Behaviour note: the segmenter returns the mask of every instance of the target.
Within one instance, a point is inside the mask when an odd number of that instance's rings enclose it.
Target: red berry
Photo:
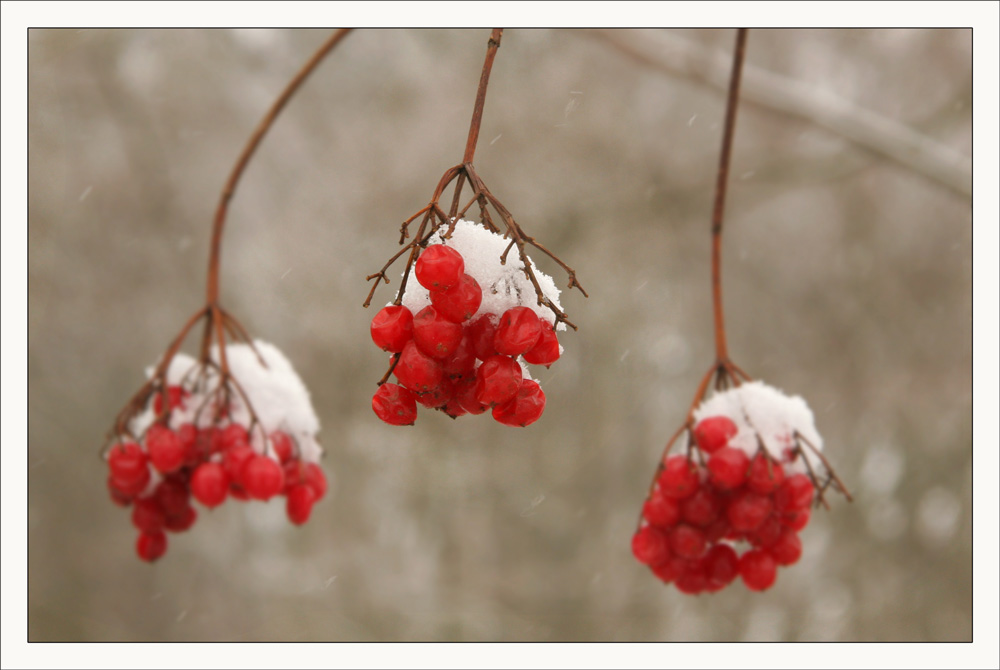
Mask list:
[[[464,273],[464,260],[461,254],[453,248],[439,243],[428,247],[419,255],[414,268],[417,280],[423,287],[431,291],[444,291],[458,284]]]
[[[147,467],[141,474],[139,479],[125,483],[119,481],[112,476],[108,483],[122,496],[130,498],[134,497],[143,493],[148,486],[151,479],[150,471]]]
[[[153,495],[160,505],[168,519],[183,514],[190,505],[190,494],[187,483],[184,478],[172,475],[159,483],[155,489]]]
[[[665,583],[671,583],[681,572],[686,562],[679,559],[670,559],[659,565],[651,566],[652,572]]]
[[[191,528],[197,520],[197,511],[192,507],[188,505],[183,512],[175,516],[168,517],[164,525],[164,529],[171,532],[184,532]]]
[[[139,535],[136,545],[136,552],[140,559],[149,562],[155,561],[165,554],[167,547],[167,539],[165,534],[161,531],[151,533],[143,532]]]
[[[475,356],[482,361],[497,353],[494,344],[495,335],[499,320],[495,314],[486,313],[477,317],[466,326],[466,331],[470,339]]]
[[[121,507],[127,507],[131,504],[135,494],[128,494],[121,491],[116,485],[113,478],[109,476],[107,479],[107,487],[113,503]]]
[[[134,502],[131,519],[134,526],[142,531],[152,533],[161,531],[166,521],[166,516],[163,509],[155,498],[150,497],[148,498],[140,498]]]
[[[775,516],[771,515],[755,530],[748,534],[747,539],[757,548],[768,548],[774,545],[779,539],[783,531],[783,526],[779,519]]]
[[[436,361],[422,352],[411,339],[404,347],[394,368],[394,373],[401,385],[416,393],[420,393],[428,391],[438,384],[444,375],[441,365]]]
[[[242,475],[243,469],[247,461],[255,456],[256,452],[252,448],[247,445],[241,445],[225,452],[222,457],[222,466],[224,470],[230,486],[242,487]]]
[[[222,464],[211,462],[207,462],[199,466],[194,472],[191,479],[191,490],[193,497],[208,508],[216,507],[224,502],[230,486],[230,478]]]
[[[461,378],[455,385],[455,389],[453,399],[457,401],[462,410],[470,414],[475,415],[481,414],[490,408],[489,406],[479,402],[476,398],[476,389],[477,377],[474,375]]]
[[[263,455],[256,454],[248,460],[244,466],[242,474],[244,488],[250,497],[259,500],[268,500],[281,492],[284,484],[284,477],[282,468],[275,460]]]
[[[495,355],[488,358],[477,368],[476,376],[475,399],[483,404],[490,406],[507,403],[515,397],[522,382],[522,371],[520,365],[511,357],[500,355]]]
[[[417,313],[413,319],[413,340],[422,352],[428,356],[440,360],[449,358],[456,350],[462,340],[463,330],[461,326],[444,318],[433,305],[429,305]]]
[[[782,512],[789,512],[808,508],[812,503],[814,492],[814,487],[811,480],[805,474],[797,473],[785,479],[775,492],[774,496],[776,508]]]
[[[722,503],[717,497],[713,490],[706,486],[702,486],[692,495],[683,500],[680,504],[681,515],[684,521],[694,526],[703,527],[709,526],[719,515]]]
[[[476,313],[480,306],[482,298],[482,289],[474,277],[464,273],[458,283],[447,290],[441,291],[431,291],[430,296],[431,303],[443,317],[455,323],[461,323],[469,319]]]
[[[441,361],[442,368],[445,375],[454,378],[474,374],[476,360],[476,356],[468,333],[464,333],[458,345],[449,357]]]
[[[167,391],[168,407],[171,411],[179,407],[183,407],[183,401],[190,395],[189,392],[180,386],[173,385],[167,387]],[[154,411],[157,416],[161,414],[163,407],[163,394],[157,390],[154,396]]]
[[[524,355],[525,361],[531,364],[548,366],[555,362],[560,356],[560,346],[553,325],[546,320],[541,320],[541,334],[536,344],[528,351]]]
[[[241,425],[236,423],[232,423],[223,429],[218,431],[215,438],[217,442],[217,451],[225,451],[237,446],[249,444],[249,435],[247,429]]]
[[[300,484],[293,487],[288,491],[286,503],[286,513],[291,522],[297,525],[301,525],[307,522],[310,516],[313,505],[317,498],[315,491],[311,486],[304,484]]]
[[[517,306],[507,310],[502,315],[494,337],[494,347],[498,353],[515,357],[532,349],[538,342],[541,335],[541,322],[537,314],[532,309],[522,306]]]
[[[184,464],[185,452],[184,446],[176,434],[168,428],[159,424],[155,424],[149,428],[146,434],[146,448],[151,462],[158,471],[165,474],[177,470]]]
[[[717,591],[731,583],[739,573],[739,559],[734,549],[726,544],[716,544],[708,551],[703,560],[705,568],[707,580],[706,590]]]
[[[675,525],[680,521],[681,515],[680,507],[678,501],[665,495],[658,487],[643,505],[643,517],[652,525],[663,527],[670,527]]]
[[[437,386],[424,393],[416,394],[416,402],[428,408],[435,409],[444,407],[450,400],[453,396],[454,390],[454,385],[450,378],[444,376]]]
[[[682,563],[674,582],[675,587],[683,593],[691,595],[696,595],[706,590],[708,586],[708,578],[706,568],[703,561],[699,560],[689,560]]]
[[[285,463],[291,459],[295,450],[292,438],[286,433],[282,431],[276,431],[270,435],[271,445],[280,462]]]
[[[725,416],[712,416],[704,419],[697,424],[694,430],[694,438],[697,445],[703,452],[711,454],[726,446],[730,438],[736,435],[738,431],[736,424],[729,418]]]
[[[790,565],[798,561],[802,554],[802,541],[794,531],[787,530],[777,539],[779,540],[768,548],[767,552],[774,558],[774,562],[780,565]]]
[[[505,404],[494,406],[492,413],[494,419],[504,425],[514,427],[526,427],[539,419],[545,408],[546,398],[539,384],[533,380],[523,380],[515,397]]]
[[[721,516],[704,529],[707,543],[713,544],[726,537],[731,531],[728,520],[723,516]]]
[[[739,449],[729,447],[725,447],[714,452],[709,459],[707,465],[712,483],[716,486],[723,489],[734,489],[739,487],[745,482],[749,468],[750,460],[746,453]]]
[[[370,330],[373,341],[379,348],[389,352],[396,353],[400,352],[412,336],[413,324],[413,315],[407,307],[400,305],[389,305],[384,307],[376,314],[371,323]]]
[[[666,496],[677,499],[682,499],[694,494],[699,486],[699,477],[697,469],[694,463],[688,460],[685,456],[675,455],[666,460],[658,481],[662,490]]]
[[[108,462],[111,476],[117,484],[128,486],[141,481],[148,482],[149,476],[146,454],[137,444],[130,442],[116,444],[108,451]]]
[[[199,432],[193,424],[189,423],[185,423],[178,427],[176,431],[177,436],[181,443],[184,450],[184,466],[195,466],[200,463],[204,459],[197,449]],[[206,452],[205,457],[208,457]]]
[[[774,491],[784,481],[784,471],[781,465],[771,459],[762,451],[757,453],[751,461],[746,484],[748,489],[756,493],[767,495]]]
[[[317,501],[324,497],[328,488],[328,483],[325,474],[318,464],[309,462],[304,465],[304,482],[313,489]]]
[[[666,534],[651,526],[644,526],[635,533],[632,540],[632,550],[634,555],[639,562],[652,566],[662,564],[670,558],[669,544]]]
[[[687,559],[694,559],[698,558],[705,552],[706,546],[706,540],[703,532],[691,526],[684,524],[679,524],[669,532],[669,537],[670,547],[673,553],[678,556]]]
[[[760,527],[768,517],[772,509],[771,498],[745,491],[731,500],[727,508],[727,517],[733,530],[740,532],[750,532]]]
[[[756,549],[745,552],[739,559],[739,572],[746,586],[753,591],[763,591],[772,586],[776,578],[776,563],[772,556],[766,551]]]
[[[794,531],[801,531],[808,523],[812,512],[807,508],[783,513],[781,520],[782,524]]]
[[[383,421],[391,425],[413,425],[417,416],[416,397],[412,392],[398,385],[390,383],[385,383],[378,388],[372,399],[372,408],[376,415]]]

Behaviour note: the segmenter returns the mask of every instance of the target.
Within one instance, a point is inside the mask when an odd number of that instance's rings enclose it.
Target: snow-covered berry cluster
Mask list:
[[[322,451],[316,439],[319,424],[306,389],[286,358],[272,345],[256,340],[253,346],[234,344],[225,346],[225,366],[229,378],[224,380],[217,347],[211,351],[212,362],[207,366],[184,354],[175,355],[165,373],[165,392],[155,391],[144,410],[131,420],[127,436],[120,436],[105,452],[109,471],[108,486],[113,502],[132,509],[131,521],[139,532],[136,549],[139,558],[153,562],[167,552],[167,532],[182,532],[191,528],[199,515],[193,501],[211,510],[228,499],[266,501],[276,496],[285,496],[287,516],[297,526],[308,521],[314,503],[326,493],[327,479],[318,464]]]
[[[435,233],[413,266],[418,286],[408,286],[399,305],[389,304],[377,313],[371,323],[371,337],[378,347],[393,354],[396,383],[381,383],[373,398],[372,407],[378,417],[391,425],[413,425],[419,404],[454,417],[491,411],[494,420],[509,426],[526,426],[540,419],[547,401],[540,385],[529,374],[527,364],[550,366],[563,352],[555,331],[564,327],[547,307],[539,306],[537,295],[519,258],[506,258],[512,241],[472,221],[459,220],[447,240]],[[545,297],[558,307],[558,291],[551,279],[533,267],[533,275]]]
[[[712,396],[695,410],[689,454],[666,457],[642,512],[642,521],[632,540],[633,555],[665,583],[672,583],[684,594],[720,591],[739,576],[750,590],[763,591],[774,584],[778,567],[796,563],[803,550],[798,533],[808,524],[816,491],[815,475],[823,465],[818,457],[823,443],[815,428],[811,411],[800,397],[789,397],[759,382],[749,382]]]

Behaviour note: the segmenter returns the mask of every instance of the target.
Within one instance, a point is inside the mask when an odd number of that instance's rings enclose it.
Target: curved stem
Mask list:
[[[503,28],[494,28],[489,39],[487,52],[476,97],[471,124],[464,155],[462,163],[472,163],[474,156],[479,134],[489,78],[496,53],[500,45]]]
[[[712,279],[716,356],[720,362],[728,359],[723,313],[721,283],[721,241],[726,191],[735,124],[742,67],[744,59],[747,29],[738,29],[737,33],[725,115],[723,139],[717,178],[711,230],[712,238]]]
[[[221,246],[221,240],[229,202],[232,198],[238,183],[251,157],[283,108],[308,76],[331,50],[342,40],[351,29],[339,29],[327,40],[289,83],[262,120],[240,155],[223,189],[214,219],[212,234],[206,293],[208,304],[214,304],[218,301],[219,285],[219,265]]]

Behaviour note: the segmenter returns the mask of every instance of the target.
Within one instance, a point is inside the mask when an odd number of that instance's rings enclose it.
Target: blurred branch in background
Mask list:
[[[971,196],[971,159],[896,121],[859,107],[823,89],[772,73],[749,64],[745,67],[742,97],[745,102],[775,112],[802,119],[827,128],[862,148],[879,154],[964,196]],[[692,41],[665,31],[627,30],[587,30],[585,34],[595,37],[631,59],[660,71],[695,80],[725,91],[728,83],[728,54],[708,49]]]

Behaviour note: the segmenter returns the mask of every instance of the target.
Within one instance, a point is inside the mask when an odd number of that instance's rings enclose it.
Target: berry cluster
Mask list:
[[[546,400],[540,385],[528,375],[526,364],[549,366],[559,358],[561,349],[553,324],[528,305],[517,304],[520,292],[508,291],[506,305],[497,299],[497,281],[487,277],[491,299],[488,309],[483,309],[484,293],[479,280],[468,269],[464,255],[453,246],[438,242],[425,248],[413,267],[418,284],[428,292],[416,314],[405,304],[385,306],[371,321],[371,337],[378,347],[394,355],[393,373],[398,383],[381,383],[373,398],[372,407],[377,417],[392,425],[412,425],[416,420],[417,404],[446,413],[453,418],[466,414],[481,414],[490,410],[495,421],[508,426],[527,426],[541,418]],[[482,229],[477,233],[500,237]],[[467,226],[455,238],[460,241]],[[421,302],[409,296],[410,304]]]
[[[798,420],[805,431],[813,431],[811,412],[806,423],[801,399],[781,397],[774,390],[754,382],[732,390],[704,404],[695,415],[697,422],[688,434],[691,442],[687,455],[666,456],[642,511],[642,521],[632,540],[633,555],[665,583],[672,583],[685,594],[719,591],[739,577],[749,590],[762,591],[774,585],[778,567],[796,564],[803,550],[798,533],[808,524],[816,491],[813,465],[817,456],[802,448],[798,431],[789,427],[788,416]],[[758,432],[766,425],[770,432]]]
[[[182,532],[191,528],[199,517],[194,501],[211,510],[229,499],[267,501],[276,496],[284,497],[287,516],[295,526],[308,522],[313,506],[327,492],[327,478],[317,463],[318,449],[310,434],[295,430],[296,422],[282,421],[283,428],[270,428],[231,387],[211,383],[205,375],[193,372],[204,368],[181,354],[171,369],[179,369],[187,359],[193,367],[179,381],[152,395],[145,412],[133,420],[133,437],[121,436],[105,453],[109,471],[107,483],[113,503],[132,509],[131,520],[139,532],[135,550],[142,560],[153,562],[165,554],[168,542],[166,532]],[[232,344],[229,358],[238,364],[246,358]],[[262,390],[259,383],[248,386],[243,392],[259,396]],[[279,363],[272,350],[264,349],[273,363]]]

